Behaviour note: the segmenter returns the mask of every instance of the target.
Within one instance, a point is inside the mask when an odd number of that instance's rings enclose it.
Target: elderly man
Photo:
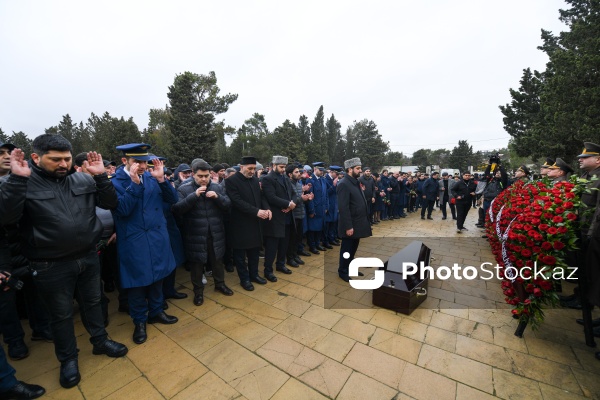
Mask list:
[[[158,159],[153,160],[154,168],[149,172],[146,167],[151,158],[148,154],[148,150],[151,146],[147,144],[134,143],[116,147],[125,154],[122,158],[123,165],[118,168],[112,181],[119,197],[119,205],[113,212],[117,236],[117,245],[120,263],[121,286],[128,289],[129,312],[134,324],[133,342],[140,344],[147,340],[146,323],[174,324],[179,320],[175,317],[167,315],[163,310],[164,297],[162,289],[163,281],[177,266],[171,247],[166,221],[163,210],[164,203],[174,204],[178,201],[175,189],[165,180],[163,162]]]
[[[30,170],[24,162],[14,165],[10,177],[2,186],[15,184],[13,195],[3,205],[8,207],[3,210],[14,221],[2,221],[8,223],[18,221],[24,244],[23,249],[33,275],[35,284],[50,316],[56,355],[61,364],[59,381],[62,387],[69,388],[78,384],[81,378],[78,366],[78,350],[74,331],[73,312],[73,297],[78,301],[83,323],[90,336],[94,354],[105,354],[111,357],[122,357],[128,352],[127,347],[109,339],[104,324],[100,301],[100,266],[96,246],[102,231],[102,226],[95,213],[96,206],[108,209],[116,209],[118,201],[114,188],[105,172],[101,156],[93,152],[89,152],[85,165],[90,175],[73,173],[72,164],[71,143],[59,135],[44,134],[35,138],[32,145],[34,151],[31,155]]]
[[[273,272],[273,263],[276,257],[276,270],[285,274],[293,273],[285,266],[286,262],[286,255],[288,242],[291,235],[291,230],[295,228],[295,220],[293,216],[293,211],[301,201],[296,194],[295,190],[285,175],[285,169],[288,162],[288,158],[283,156],[274,156],[272,162],[272,169],[270,173],[262,179],[262,188],[264,196],[268,203],[272,214],[272,218],[264,224],[265,248],[264,275],[266,279],[275,283],[277,279]]]
[[[248,291],[254,290],[252,283],[267,284],[266,280],[258,275],[259,252],[262,244],[262,220],[271,220],[272,216],[268,203],[262,194],[258,179],[255,175],[257,162],[255,157],[247,156],[240,161],[240,171],[227,179],[226,189],[232,203],[230,220],[236,224],[232,232],[233,252],[234,261],[242,288]]]
[[[212,267],[216,290],[230,297],[234,292],[225,285],[224,270],[221,260],[225,252],[226,235],[223,220],[223,213],[228,210],[231,203],[222,186],[211,181],[210,174],[211,166],[203,160],[192,164],[193,182],[181,185],[178,190],[179,198],[178,203],[172,206],[173,213],[182,217],[184,246],[188,265],[190,269],[194,295],[193,304],[199,307],[204,301],[204,285],[202,278],[205,263],[209,262]]]
[[[554,184],[564,181],[568,181],[569,177],[575,171],[565,161],[560,158],[557,158],[554,164],[548,168],[547,176],[552,179]]]
[[[369,217],[369,205],[360,184],[359,179],[361,171],[361,162],[359,158],[352,158],[344,162],[344,166],[347,173],[346,177],[338,183],[337,188],[339,215],[338,233],[342,240],[340,251],[338,274],[341,279],[347,282],[351,279],[349,276],[349,266],[354,257],[359,245],[360,239],[371,236],[372,232]]]

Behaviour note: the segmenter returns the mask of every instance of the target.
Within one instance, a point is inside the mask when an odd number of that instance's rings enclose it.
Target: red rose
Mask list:
[[[524,302],[525,305],[529,305],[531,304],[531,300],[528,298],[529,299],[525,299]]]
[[[517,256],[511,255],[510,254],[509,259],[511,262],[515,262],[517,258],[515,257]]]
[[[564,221],[562,217],[557,215],[558,216],[553,217],[553,219],[552,219],[554,223],[562,223]]]
[[[524,266],[524,264],[523,260],[520,260],[520,259],[516,261],[516,265],[520,268]]]
[[[543,292],[539,288],[535,288],[533,292],[533,295],[536,297],[541,297],[543,296]]]
[[[505,295],[509,297],[513,297],[515,293],[513,289],[511,288],[507,289],[504,293]]]
[[[541,252],[541,247],[537,246],[535,246],[532,248],[532,252],[537,254],[537,253]]]
[[[563,205],[565,209],[572,209],[574,206],[575,205],[571,202],[565,202]]]
[[[513,309],[511,312],[513,313],[511,314],[518,315],[520,314],[520,311],[516,309]]]
[[[544,218],[548,219],[552,219],[553,218],[553,214],[551,213],[545,213],[544,216]]]
[[[549,233],[547,234],[554,235],[558,233],[558,229],[554,227],[549,227],[551,228],[548,228],[547,232]]]
[[[531,293],[534,291],[535,286],[532,284],[527,284],[525,288],[526,292]]]
[[[565,197],[568,199],[574,199],[576,197],[574,193],[570,192],[566,193],[565,192]],[[564,206],[566,207],[567,202],[566,204],[565,202]]]
[[[526,258],[527,258],[531,257],[532,254],[530,250],[526,249],[523,249],[521,252],[521,256],[525,257]]]
[[[558,232],[562,234],[567,233],[568,229],[564,226],[562,226],[558,228]]]
[[[545,280],[541,282],[540,283],[540,287],[545,290],[550,290],[552,288],[552,284],[549,280]]]
[[[562,250],[565,246],[565,244],[559,241],[555,241],[553,244],[554,249],[558,250]]]
[[[510,304],[514,305],[518,305],[520,301],[519,300],[518,298],[515,298],[511,300],[510,303]]]
[[[577,219],[577,215],[573,213],[569,213],[568,215],[567,213],[567,219],[573,221]]]
[[[537,217],[541,217],[542,213],[541,211],[535,211],[533,214],[533,216]]]
[[[539,228],[541,231],[545,231],[550,227],[546,224],[541,224],[538,226],[538,230]]]
[[[527,241],[526,242],[526,246],[529,247],[533,247],[535,243],[533,241],[529,240]]]
[[[562,207],[557,207],[555,210],[555,211],[557,214],[561,214],[566,210]]]
[[[543,250],[548,250],[552,249],[552,244],[550,242],[544,241],[546,242],[543,242],[541,246]]]
[[[525,278],[529,278],[531,275],[531,270],[529,269],[523,269],[521,275]],[[520,259],[519,261],[521,261]]]
[[[527,260],[526,262],[526,266],[531,268],[535,265],[534,264],[533,260]]]
[[[544,257],[543,262],[548,265],[555,265],[556,261],[556,258],[552,256],[548,255]]]

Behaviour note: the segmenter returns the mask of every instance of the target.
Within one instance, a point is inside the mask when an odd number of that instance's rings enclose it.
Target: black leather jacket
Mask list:
[[[31,162],[32,175],[28,178],[10,176],[7,183],[14,179],[27,184],[14,185],[10,196],[3,198],[2,212],[6,211],[10,217],[8,221],[18,220],[23,242],[23,251],[28,260],[68,260],[75,259],[93,250],[102,233],[102,225],[95,212],[95,206],[107,209],[117,208],[118,200],[114,187],[105,173],[93,177],[83,173],[71,173],[62,179],[50,176]],[[4,192],[4,183],[1,190]]]

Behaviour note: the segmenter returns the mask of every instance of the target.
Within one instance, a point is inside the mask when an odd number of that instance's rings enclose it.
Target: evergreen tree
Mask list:
[[[173,85],[169,87],[168,97],[170,102],[170,116],[168,123],[172,138],[172,142],[175,152],[174,163],[189,162],[193,159],[199,157],[209,160],[214,158],[217,139],[211,132],[216,115],[226,112],[230,104],[237,100],[238,94],[230,94],[219,96],[220,89],[217,85],[217,79],[215,73],[211,71],[208,75],[201,75],[190,72],[176,75]]]
[[[307,146],[311,141],[311,135],[310,126],[307,115],[303,115],[299,117],[298,129],[302,138],[302,142]]]
[[[13,144],[16,148],[20,148],[22,150],[27,154],[30,154],[32,151],[32,141],[23,131],[15,132],[13,130],[13,134],[8,138],[7,142]]]
[[[341,125],[335,118],[333,113],[326,123],[326,134],[327,154],[327,158],[330,163],[333,162],[338,145],[339,146],[341,139]]]
[[[325,123],[323,106],[321,105],[310,127],[311,137],[311,141],[309,147],[308,156],[309,162],[315,162],[319,161],[327,163],[330,161],[327,152],[327,141],[325,129]]]
[[[478,165],[477,157],[474,157],[473,148],[468,144],[466,140],[459,140],[458,146],[454,147],[448,159],[448,163],[449,167],[455,169],[459,169],[461,172],[468,171],[468,167]]]
[[[6,135],[4,131],[0,127],[0,142],[7,143],[9,139],[8,135]]]
[[[383,166],[385,161],[385,154],[389,149],[389,143],[383,141],[375,123],[366,119],[358,122],[354,121],[354,123],[351,127],[354,150],[354,157],[360,157],[363,166],[369,166],[374,169],[377,169]]]
[[[302,140],[302,136],[297,126],[288,120],[285,120],[282,124],[273,131],[272,146],[272,155],[280,155],[287,156],[290,163],[296,161],[303,163],[307,157],[306,148]]]

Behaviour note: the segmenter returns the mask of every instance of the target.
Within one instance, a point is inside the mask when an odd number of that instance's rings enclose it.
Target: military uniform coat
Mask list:
[[[334,186],[332,177],[331,179],[328,173],[325,177],[325,181],[327,185],[328,205],[328,209],[327,213],[325,217],[325,222],[336,222],[339,217],[339,213],[337,201],[337,186],[338,185]]]
[[[308,215],[308,231],[322,231],[324,226],[326,212],[328,208],[327,185],[324,177],[317,178],[314,174],[309,181],[312,185],[312,192],[314,196],[313,200],[308,203],[307,213]],[[314,213],[314,217],[309,217]]]
[[[177,194],[175,190],[167,181],[160,183],[146,171],[142,177],[143,183],[139,185],[132,182],[128,172],[121,166],[112,180],[119,199],[119,205],[113,212],[117,237],[118,251],[120,266],[121,281],[123,288],[142,287],[147,286],[164,278],[170,274],[176,266],[176,262],[172,250],[165,217],[163,211],[163,203],[174,204],[177,200]]]

